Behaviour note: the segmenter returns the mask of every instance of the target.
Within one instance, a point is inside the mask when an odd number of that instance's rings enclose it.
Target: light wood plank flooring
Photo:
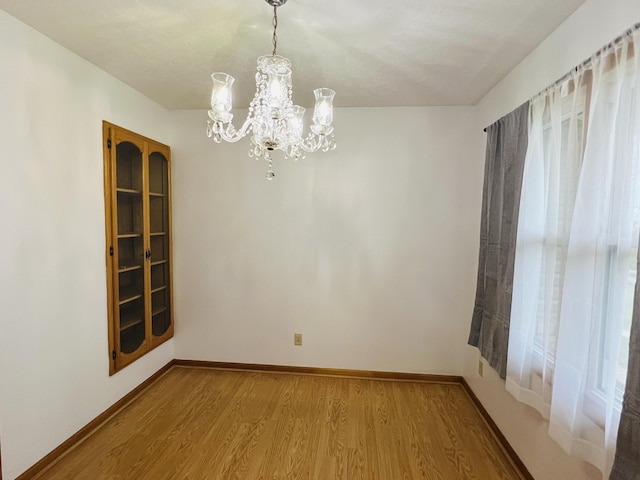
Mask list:
[[[439,384],[305,375],[173,367],[137,399],[38,477],[43,479],[132,479],[255,480],[259,479],[376,480],[428,479],[433,480],[452,480],[465,479],[494,480],[521,479],[484,422],[463,388],[457,384]]]

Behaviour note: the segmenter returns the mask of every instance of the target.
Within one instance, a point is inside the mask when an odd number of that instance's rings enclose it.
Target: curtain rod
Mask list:
[[[573,74],[578,72],[581,69],[590,69],[593,59],[593,58],[601,55],[621,41],[627,36],[632,34],[637,31],[640,31],[640,23],[636,23],[630,28],[626,30],[620,35],[615,38],[615,39],[599,49],[591,56],[573,68],[559,79],[548,86],[536,94],[532,99],[542,94],[547,90],[560,84],[571,78]],[[484,127],[483,131],[486,132],[488,127]]]

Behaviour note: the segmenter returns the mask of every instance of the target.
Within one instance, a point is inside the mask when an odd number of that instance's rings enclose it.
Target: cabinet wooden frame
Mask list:
[[[112,375],[174,336],[174,328],[172,262],[171,159],[168,146],[103,120],[104,183],[106,250],[106,271],[108,312],[109,374]],[[132,145],[140,151],[139,185],[133,185],[133,173],[131,173],[131,184],[123,188],[117,184],[123,176],[118,177],[118,148],[121,144]],[[122,331],[133,327],[142,331],[142,342],[131,351],[122,351]],[[120,286],[120,277],[134,271],[139,284],[142,278],[142,287],[139,292],[124,294],[127,289]],[[137,317],[127,323],[121,316],[123,305],[135,301],[143,307],[137,307]],[[122,241],[131,245],[130,258],[137,263],[130,267],[123,266],[120,247]],[[119,212],[120,198],[129,198],[127,205],[131,204],[129,216]],[[156,164],[160,160],[160,181],[151,178],[152,164]],[[162,329],[158,335],[154,335],[154,317],[159,318]],[[162,279],[161,285],[154,285],[153,268],[163,273],[156,276]],[[154,309],[154,295],[161,296],[163,307]],[[151,202],[159,204],[160,216],[154,214],[152,219]],[[162,258],[154,257],[154,248],[162,244]],[[123,218],[131,224],[125,233],[119,231],[123,223]],[[158,189],[162,191],[151,191],[151,182]],[[158,232],[158,217],[161,225]]]

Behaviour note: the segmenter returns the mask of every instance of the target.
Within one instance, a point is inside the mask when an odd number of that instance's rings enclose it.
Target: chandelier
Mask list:
[[[219,143],[223,140],[230,142],[236,142],[250,133],[251,142],[248,156],[266,160],[268,164],[266,178],[270,180],[275,176],[272,164],[272,151],[283,150],[285,158],[296,160],[304,157],[306,152],[327,151],[335,149],[332,124],[334,91],[327,88],[314,89],[315,103],[312,124],[307,136],[303,137],[303,119],[306,109],[292,103],[292,73],[290,60],[276,54],[277,46],[277,8],[285,4],[287,0],[264,0],[273,7],[273,54],[259,57],[257,61],[256,86],[256,93],[250,104],[247,118],[239,130],[232,123],[232,86],[235,80],[233,76],[219,72],[211,74],[213,85],[211,96],[211,108],[207,122],[207,136]]]

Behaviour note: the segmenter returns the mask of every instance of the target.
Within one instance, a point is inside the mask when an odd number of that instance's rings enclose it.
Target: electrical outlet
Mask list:
[[[478,367],[478,372],[480,377],[483,377],[483,364],[482,360],[479,360]]]
[[[302,334],[300,333],[294,333],[294,345],[297,346],[301,346],[302,344]]]

